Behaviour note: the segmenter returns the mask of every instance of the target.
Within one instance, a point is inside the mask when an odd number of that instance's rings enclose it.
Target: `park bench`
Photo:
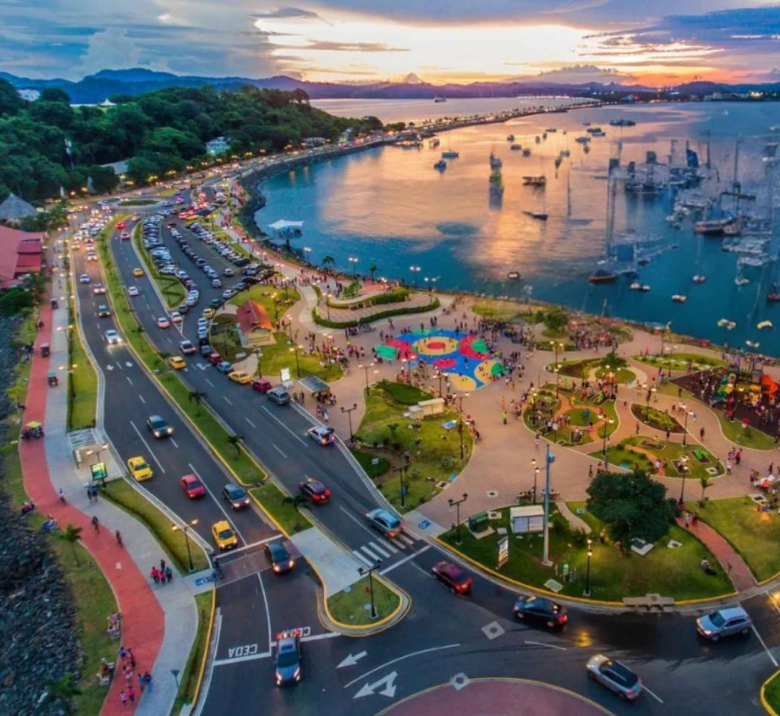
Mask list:
[[[487,512],[484,512],[471,516],[468,521],[468,528],[473,533],[479,533],[483,532],[489,528],[489,521]]]
[[[649,594],[639,597],[624,597],[622,600],[625,606],[632,607],[638,609],[644,609],[649,612],[656,610],[660,612],[664,612],[669,608],[673,607],[675,603],[674,598],[668,597],[663,597],[657,594]]]

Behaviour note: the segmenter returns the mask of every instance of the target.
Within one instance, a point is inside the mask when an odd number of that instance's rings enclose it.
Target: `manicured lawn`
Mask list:
[[[263,306],[270,320],[275,323],[284,315],[285,311],[299,301],[301,297],[299,292],[295,288],[280,289],[270,284],[256,284],[231,299],[230,303],[237,306],[242,305],[246,300],[251,300]]]
[[[780,572],[780,516],[774,513],[763,513],[756,511],[756,505],[748,497],[708,500],[703,507],[696,510],[700,518],[706,522],[726,538],[743,558],[759,581],[767,580]]]
[[[616,356],[607,355],[603,358],[582,360],[565,360],[558,363],[560,375],[582,379],[586,379],[595,368],[596,378],[602,378],[611,372],[619,383],[628,383],[636,380],[636,374],[625,365],[625,360]],[[556,365],[553,363],[547,366],[547,370],[554,371]]]
[[[405,450],[409,452],[412,462],[407,471],[405,482],[408,491],[405,502],[405,510],[414,508],[435,494],[435,482],[448,481],[459,473],[467,463],[472,449],[472,437],[468,427],[464,425],[463,437],[464,449],[464,461],[460,460],[460,435],[456,427],[448,430],[443,427],[444,422],[459,420],[457,413],[452,411],[422,420],[420,430],[412,428],[412,421],[402,415],[408,407],[396,402],[388,391],[380,387],[375,387],[370,390],[366,403],[366,413],[356,433],[357,438],[366,445],[381,447],[397,454],[400,463]],[[377,484],[394,506],[400,509],[400,473],[390,472]]]
[[[145,206],[155,204],[158,202],[154,199],[145,199],[139,198],[137,199],[133,199],[123,200],[119,202],[119,206]]]
[[[172,529],[172,523],[168,516],[159,510],[139,492],[124,480],[116,480],[108,482],[101,494],[147,526],[173,562],[178,566],[179,570],[186,574],[189,568],[187,548],[183,531]],[[188,538],[195,571],[206,569],[209,563],[205,554],[197,543]],[[158,476],[156,479],[165,479]]]
[[[674,433],[680,433],[684,432],[683,426],[679,423],[677,419],[660,410],[650,407],[648,411],[647,405],[631,404],[631,410],[632,414],[638,421],[658,430],[668,430]]]
[[[398,403],[404,405],[415,405],[419,402],[433,398],[432,394],[418,389],[405,383],[383,380],[376,385],[391,395],[393,400]]]
[[[183,671],[179,677],[179,688],[172,712],[173,714],[177,714],[182,705],[192,703],[195,696],[195,690],[199,681],[202,664],[208,648],[209,626],[212,608],[212,603],[215,597],[215,591],[210,591],[195,596],[196,606],[198,613],[198,626],[195,639]]]
[[[272,346],[262,346],[262,357],[260,371],[264,377],[279,377],[283,368],[288,368],[292,377],[301,377],[314,374],[327,382],[336,380],[341,377],[342,372],[338,364],[328,363],[325,366],[321,365],[322,356],[318,355],[307,355],[304,350],[298,349],[297,360],[287,332],[282,331],[274,334],[276,344]],[[227,314],[220,314],[213,322],[210,338],[212,347],[228,360],[235,361],[240,354],[249,354],[251,349],[241,345],[237,329],[237,321],[235,317]]]
[[[631,552],[624,554],[609,543],[602,545],[597,539],[602,527],[596,518],[586,513],[583,517],[594,530],[590,585],[591,599],[618,602],[625,596],[642,596],[648,593],[658,593],[680,600],[716,597],[734,590],[727,576],[721,572],[715,577],[706,576],[698,565],[705,556],[713,565],[718,563],[705,547],[687,532],[674,526],[646,557]],[[550,544],[550,559],[559,566],[567,564],[573,580],[564,584],[561,576],[556,577],[554,569],[542,566],[542,535],[510,536],[509,561],[499,572],[507,577],[531,586],[544,589],[546,580],[553,579],[564,585],[559,594],[567,596],[582,597],[586,587],[587,549],[583,538],[572,534],[566,522],[553,507],[555,515],[551,517]],[[469,557],[495,571],[498,534],[476,540],[467,529],[467,525],[461,525],[462,545],[457,548],[454,530],[446,533],[440,538]],[[491,528],[509,527],[509,508],[502,508],[500,520],[490,522]],[[669,540],[681,541],[682,546],[676,549],[667,549]],[[569,503],[574,512],[585,503]]]
[[[498,320],[512,322],[523,322],[534,323],[533,318],[533,312],[524,311],[520,304],[504,301],[483,299],[473,305],[471,310],[475,314],[483,318],[490,320]]]
[[[74,329],[70,336],[70,351],[71,371],[69,375],[68,430],[76,430],[95,426],[97,401],[97,375],[88,357],[81,341],[79,332]]]
[[[635,381],[637,377],[633,371],[627,368],[619,368],[615,370],[611,370],[607,368],[599,368],[596,372],[596,378],[604,378],[607,374],[612,373],[618,383],[631,383]]]
[[[670,362],[673,370],[701,370],[713,367],[722,367],[726,365],[725,361],[714,357],[706,356],[695,353],[679,352],[668,353],[664,356],[656,355],[644,356],[646,355],[632,356],[634,360],[645,364],[668,369]]]
[[[697,444],[684,446],[680,443],[670,442],[663,440],[655,440],[641,435],[624,439],[616,446],[608,448],[607,453],[609,463],[630,469],[634,469],[634,463],[638,464],[639,469],[655,472],[653,464],[655,458],[650,458],[643,452],[639,452],[636,448],[649,451],[653,455],[667,462],[665,474],[670,477],[681,477],[680,473],[672,462],[684,456],[688,456],[688,468],[687,479],[697,481],[702,477],[710,476],[705,468],[716,467],[719,475],[723,473],[723,465],[705,448]],[[694,451],[704,452],[710,462],[702,462],[695,456]],[[659,449],[643,444],[643,442],[664,445]],[[598,454],[593,453],[593,457],[600,457],[600,450]]]
[[[371,618],[370,604],[371,600],[368,589],[368,577],[364,577],[348,588],[328,598],[327,603],[329,612],[335,620],[344,624],[356,626],[369,625],[390,615],[399,607],[400,597],[383,583],[381,579],[373,578],[372,581],[377,620]]]
[[[287,498],[275,484],[268,482],[264,485],[251,489],[250,493],[276,521],[289,536],[312,527],[311,521]]]
[[[391,468],[391,463],[384,457],[353,449],[352,453],[370,478],[375,479],[384,475]],[[373,460],[378,460],[377,464],[373,464]]]
[[[763,691],[764,697],[770,706],[776,713],[780,713],[780,670],[766,684]]]

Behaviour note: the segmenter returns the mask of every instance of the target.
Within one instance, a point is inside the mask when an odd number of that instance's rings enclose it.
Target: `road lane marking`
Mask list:
[[[207,378],[205,380],[206,384],[207,382],[211,387],[215,387],[213,383]]]
[[[126,376],[126,378],[129,384],[132,385],[134,384],[129,376]]]
[[[564,651],[568,650],[567,648],[551,644],[541,642],[531,641],[524,641],[525,644],[530,645],[534,645],[554,649]]]
[[[258,427],[250,420],[251,419],[245,417],[246,422],[249,424],[254,428]]]
[[[121,371],[122,367],[121,365],[118,361],[116,364],[117,368],[119,368]]]
[[[198,472],[190,462],[188,465],[192,472],[199,480],[204,487],[215,502],[217,506],[240,538],[242,542],[246,545],[247,541],[241,532],[233,522],[223,506],[221,501],[217,499],[217,498]],[[235,554],[235,551],[231,552]]]
[[[164,473],[166,472],[164,468],[155,454],[133,421],[131,419],[130,423],[147,449],[150,453],[160,469]]]
[[[380,536],[377,536],[377,541],[385,548],[390,551],[391,554],[397,554],[399,550],[388,541],[384,538]]]
[[[665,703],[652,691],[643,683],[644,691],[645,691],[651,696],[657,700],[660,704],[661,704]]]
[[[286,460],[287,456],[276,444],[272,444],[272,445]]]
[[[358,550],[352,550],[352,554],[369,567],[375,566],[374,562],[371,561],[366,557]]]
[[[372,541],[367,544],[373,550],[378,551],[382,557],[387,558],[391,557],[391,553],[381,547],[377,544]]]
[[[138,396],[142,403],[146,404],[146,402],[142,395],[138,394],[140,395]]]
[[[383,576],[400,566],[408,562],[426,551],[430,549],[430,545],[426,545],[416,552],[409,555],[383,570],[378,573]]]
[[[170,442],[178,449],[179,447],[175,440],[173,438],[169,438]]]
[[[227,397],[223,395],[223,398],[228,404],[233,405],[232,401],[230,401]]]
[[[268,658],[272,655],[270,649],[269,651],[246,656],[220,659],[213,662],[214,667],[239,663],[249,661]]]
[[[272,635],[270,615],[269,605],[262,578],[262,573],[257,574],[259,580],[263,597],[265,611],[267,622],[268,642],[270,651],[272,639]]]
[[[411,538],[406,535],[402,533],[395,539],[398,539],[405,543],[409,546],[412,546],[416,543]]]
[[[387,662],[368,671],[344,685],[343,689],[346,689],[358,682],[366,678],[371,674],[388,667],[393,664],[412,657],[447,649],[457,648],[461,646],[460,642],[453,644],[412,652]]]
[[[778,668],[779,666],[777,661],[769,649],[754,624],[750,624],[752,629],[769,658],[773,664],[775,668]]]
[[[269,410],[265,406],[261,406],[264,411],[274,420],[278,423],[286,430],[298,440],[306,446],[310,444],[303,440],[303,438],[292,430]]]

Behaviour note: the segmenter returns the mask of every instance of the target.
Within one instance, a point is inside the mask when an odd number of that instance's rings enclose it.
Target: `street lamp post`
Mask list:
[[[403,508],[405,507],[405,503],[406,487],[405,480],[406,472],[409,466],[408,457],[400,467],[393,469],[393,472],[397,472],[399,475],[400,484],[401,506]]]
[[[463,493],[462,498],[458,500],[449,499],[448,503],[450,507],[456,506],[456,544],[459,545],[461,544],[460,532],[460,505],[468,499],[468,493]]]
[[[310,264],[310,260],[309,257],[311,253],[312,249],[309,247],[303,247],[304,254],[306,262]]]
[[[550,466],[555,460],[555,456],[551,453],[549,441],[546,446],[546,455],[545,459],[546,469],[546,482],[544,500],[544,527],[543,550],[543,563],[546,567],[550,564],[549,557],[549,512],[550,490]]]
[[[368,377],[369,369],[373,367],[374,363],[372,362],[366,365],[359,364],[359,368],[364,369],[365,373],[365,392],[367,396],[369,393],[369,379]]]
[[[685,486],[688,469],[687,465],[688,461],[688,457],[683,455],[680,459],[682,466],[682,480],[681,491],[679,501],[680,504],[684,503],[684,498]]]
[[[296,365],[296,372],[297,378],[300,378],[300,374],[299,357],[298,352],[299,348],[298,344],[289,349],[292,353],[293,351],[295,355]]]
[[[417,286],[417,276],[421,270],[421,266],[410,266],[410,270],[413,274],[414,278],[414,283],[415,289]]]
[[[348,415],[349,428],[350,436],[350,441],[352,441],[354,436],[353,433],[351,419],[351,413],[358,408],[356,403],[350,408],[346,408],[342,406],[340,411]]]
[[[531,462],[532,462],[533,474],[533,504],[536,505],[537,491],[537,482],[539,470],[540,470],[538,466],[535,458],[533,458]]]
[[[189,528],[198,525],[198,519],[196,518],[187,523],[185,522],[181,527],[177,524],[172,525],[172,530],[177,531],[181,529],[184,533],[185,542],[187,551],[190,574],[194,571],[194,567],[188,535]]]
[[[357,267],[356,265],[358,261],[358,257],[348,257],[348,260],[353,266],[354,277],[357,278]]]
[[[684,423],[684,431],[682,445],[685,447],[687,444],[687,436],[688,434],[687,429],[687,425],[689,414],[689,410],[688,412],[687,406],[682,406],[685,412]]]
[[[607,446],[609,427],[614,422],[611,418],[605,421],[604,428],[604,433],[603,446],[602,453],[606,463]]]
[[[587,558],[586,581],[586,587],[583,596],[589,598],[591,594],[590,585],[590,570],[592,554],[593,554],[592,547],[592,540],[589,538],[587,541]]]
[[[377,560],[372,567],[359,567],[358,570],[362,577],[368,575],[369,583],[370,604],[371,610],[371,618],[374,619],[378,617],[375,604],[372,576],[373,572],[378,569],[381,564],[381,560]]]
[[[469,393],[462,393],[457,396],[459,403],[459,423],[460,445],[460,458],[463,462],[465,455],[465,450],[463,432],[464,428],[463,423],[463,413],[462,402],[464,397],[469,397]]]

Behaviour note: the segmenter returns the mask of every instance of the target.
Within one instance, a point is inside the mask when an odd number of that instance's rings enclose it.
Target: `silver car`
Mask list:
[[[643,689],[642,682],[634,672],[622,663],[602,654],[597,654],[589,659],[586,666],[588,677],[600,683],[626,700],[634,700],[640,695]]]
[[[750,632],[752,624],[751,618],[742,607],[736,606],[719,610],[703,616],[696,620],[697,631],[701,636],[714,642],[723,637],[739,634],[746,635]]]

